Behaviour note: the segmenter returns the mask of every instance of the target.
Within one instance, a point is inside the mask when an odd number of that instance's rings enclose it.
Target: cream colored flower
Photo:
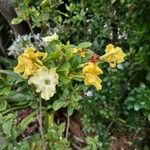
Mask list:
[[[116,65],[121,63],[124,62],[124,58],[126,55],[122,50],[120,47],[116,47],[115,49],[114,45],[110,44],[109,44],[106,46],[105,53],[106,51],[105,55],[101,56],[100,59],[105,61],[109,63],[111,68],[116,67]]]
[[[44,41],[42,42],[49,43],[55,40],[58,40],[59,37],[58,36],[55,32],[52,36],[43,37],[42,39]]]
[[[51,96],[52,98],[53,96],[56,92],[56,86],[58,83],[58,79],[59,77],[57,73],[56,74],[56,69],[54,68],[49,69],[45,67],[41,67],[28,81],[28,84],[33,84],[36,88],[36,92],[40,92],[41,93],[41,97],[46,100],[49,100]]]
[[[38,71],[39,67],[41,67],[43,65],[42,60],[46,58],[47,57],[47,53],[45,53],[37,51],[36,50],[34,47],[30,47],[26,49],[25,49],[24,53],[19,56],[18,59],[18,65],[14,68],[14,72],[20,74],[22,74],[22,77],[25,79],[27,79],[36,72],[37,69]]]

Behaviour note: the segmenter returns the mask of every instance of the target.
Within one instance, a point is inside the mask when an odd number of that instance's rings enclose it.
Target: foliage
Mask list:
[[[102,87],[101,86],[101,80],[99,76],[104,73],[99,67],[101,62],[106,62],[110,63],[115,64],[114,66],[110,64],[110,66],[114,68],[118,64],[124,61],[125,54],[123,53],[122,49],[118,47],[116,48],[110,43],[106,48],[106,52],[103,56],[99,56],[87,48],[92,44],[89,42],[85,42],[81,43],[76,46],[72,45],[68,42],[64,44],[59,40],[57,35],[55,33],[54,35],[40,38],[42,42],[41,44],[44,48],[45,52],[38,51],[36,47],[29,42],[26,43],[24,52],[21,53],[18,57],[18,61],[16,67],[14,67],[14,72],[21,75],[23,78],[18,77],[17,75],[10,71],[1,70],[1,74],[7,74],[8,79],[4,82],[3,75],[1,76],[2,80],[1,89],[2,100],[0,104],[1,104],[2,117],[5,119],[5,114],[9,113],[9,111],[15,111],[23,108],[27,109],[24,117],[21,120],[18,113],[14,118],[11,116],[11,120],[5,120],[2,123],[2,128],[3,130],[1,136],[5,138],[5,134],[10,136],[6,137],[7,141],[11,144],[11,147],[15,147],[19,149],[25,149],[29,148],[33,144],[34,144],[35,149],[40,146],[42,150],[47,148],[54,149],[60,149],[61,146],[65,149],[70,149],[69,143],[67,139],[70,126],[70,118],[75,110],[77,110],[82,106],[79,102],[83,97],[85,89],[86,91],[87,86],[91,85],[99,91]],[[61,113],[67,117],[66,129],[60,124],[57,126],[54,122],[53,116],[62,109],[63,109],[67,112]],[[100,148],[102,144],[98,143],[98,139],[96,136],[93,140],[89,140],[92,138],[87,137],[85,141],[87,145],[85,148],[88,149],[95,149]],[[32,127],[36,134],[36,127],[38,127],[41,137],[42,141],[38,143],[33,142],[32,143],[28,142],[28,139],[34,140],[34,136],[29,135],[32,133]],[[19,91],[19,93],[28,97],[21,97],[22,103],[15,98],[13,102],[12,101],[14,96],[19,96],[16,94],[14,94],[14,86],[16,91]],[[23,143],[21,136],[27,133],[27,140],[23,139]],[[5,145],[4,144],[3,149],[10,148]],[[64,128],[66,133],[66,138],[64,138]],[[14,137],[13,141],[10,140],[9,137]],[[10,110],[6,108],[10,106]],[[18,143],[17,138],[20,138]],[[20,42],[24,41],[23,38]],[[14,103],[15,107],[11,104]],[[27,91],[28,95],[25,95]],[[49,113],[53,111],[53,114]],[[45,113],[45,116],[41,115]],[[11,130],[15,130],[11,133]],[[10,97],[11,103],[9,100]],[[16,119],[19,117],[19,120]],[[8,76],[10,75],[14,77]],[[20,84],[22,85],[20,88]],[[28,86],[31,84],[32,86]],[[15,106],[20,105],[17,107]]]
[[[11,22],[15,24],[24,20],[27,21],[32,33],[29,37],[29,43],[38,50],[45,51],[50,55],[43,61],[43,65],[49,68],[50,63],[54,67],[58,66],[57,71],[62,82],[57,87],[58,98],[56,93],[49,101],[42,101],[43,111],[45,112],[44,117],[45,122],[48,122],[52,112],[61,112],[54,115],[54,120],[58,124],[47,130],[45,136],[51,138],[50,140],[59,140],[56,150],[64,145],[68,146],[73,143],[71,137],[68,138],[71,142],[64,138],[65,129],[62,123],[67,121],[67,114],[74,116],[76,112],[72,109],[77,109],[81,114],[82,125],[84,133],[87,137],[85,140],[88,145],[83,149],[110,149],[113,139],[124,139],[128,145],[133,145],[138,149],[146,149],[149,144],[148,132],[149,126],[149,85],[150,77],[149,44],[150,40],[149,35],[149,14],[150,4],[149,0],[113,0],[109,1],[103,0],[100,1],[96,0],[91,1],[87,0],[78,1],[70,0],[65,1],[57,0],[46,0],[33,2],[29,0],[19,1],[13,0],[17,11],[18,17]],[[32,149],[41,149],[42,144],[40,135],[37,131],[38,122],[37,115],[33,115],[39,108],[39,96],[33,87],[28,85],[27,82],[12,72],[15,62],[12,58],[0,57],[0,67],[8,70],[0,70],[0,92],[1,102],[0,109],[2,113],[2,117],[0,137],[0,142],[8,141],[9,145],[1,145],[7,149],[11,149],[14,145],[19,149],[23,148],[28,150],[32,145]],[[62,51],[62,47],[67,50],[74,48],[80,48],[84,50],[90,47],[96,54],[103,55],[105,47],[108,43],[112,43],[121,47],[127,52],[127,57],[128,61],[120,65],[117,65],[117,69],[111,68],[106,64],[102,62],[98,65],[103,69],[104,74],[101,77],[102,81],[101,85],[103,87],[101,91],[95,91],[92,86],[85,87],[81,76],[82,64],[85,60],[78,57],[72,59],[73,54]],[[42,40],[42,37],[53,34],[56,33],[60,36],[60,41],[54,41],[45,45]],[[12,55],[16,57],[20,54],[19,50],[28,48],[24,45],[19,48],[22,42],[18,41],[17,46],[11,47]],[[22,119],[15,124],[9,117],[9,113],[15,121],[17,117]],[[27,124],[20,129],[19,124],[23,125],[27,118]],[[34,126],[34,130],[30,133],[27,129]],[[69,93],[71,101],[65,99]],[[60,52],[66,57],[70,57],[69,59],[63,58]],[[53,127],[57,136],[53,136]],[[4,127],[3,122],[8,128],[8,132]],[[50,54],[57,49],[58,53]],[[76,77],[70,75],[73,71]],[[61,142],[58,136],[63,137]],[[67,112],[63,110],[64,108],[68,108]],[[22,113],[27,114],[21,118]],[[48,125],[44,122],[44,128]],[[86,59],[91,56],[87,54]],[[31,123],[30,119],[36,121]],[[20,135],[21,131],[25,136]],[[82,41],[90,41],[90,43]],[[26,139],[19,141],[18,139]],[[25,113],[21,111],[26,110]],[[80,52],[78,54],[84,54]]]
[[[149,121],[150,119],[150,112],[149,107],[150,109],[149,104],[149,97],[150,91],[148,87],[145,86],[147,85],[141,84],[140,85],[138,88],[134,88],[134,90],[132,90],[125,102],[125,105],[126,103],[128,109],[135,109],[133,110],[138,111],[142,110],[144,114],[145,118],[146,116]]]

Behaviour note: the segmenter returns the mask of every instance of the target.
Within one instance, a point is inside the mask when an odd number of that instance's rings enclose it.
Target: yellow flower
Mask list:
[[[39,67],[43,65],[43,64],[41,60],[45,59],[47,57],[47,53],[43,53],[43,52],[36,51],[36,49],[32,47],[28,47],[30,48],[25,49],[24,53],[19,56],[18,59],[18,65],[14,68],[14,72],[20,74],[22,74],[22,76],[24,79],[28,79],[29,77],[30,76],[34,74]]]
[[[56,92],[56,86],[58,83],[58,79],[59,77],[57,73],[56,74],[56,69],[54,68],[48,69],[45,67],[41,67],[41,68],[37,70],[37,71],[33,76],[29,78],[28,83],[29,84],[33,84],[36,88],[36,92],[40,92],[41,93],[41,97],[46,100],[49,100],[51,96],[52,98],[53,96]]]
[[[74,48],[73,51],[75,54],[79,54],[81,57],[85,57],[85,51],[84,53],[83,49],[79,48]]]
[[[104,73],[103,72],[99,67],[98,67],[96,63],[91,62],[87,62],[89,63],[85,66],[84,67],[82,71],[84,79],[85,86],[86,85],[91,85],[95,86],[97,90],[100,90],[102,88],[101,84],[102,80],[97,76]]]
[[[115,49],[114,45],[110,44],[107,45],[105,50],[106,54],[100,57],[100,59],[105,61],[109,63],[111,67],[116,67],[116,65],[121,63],[124,62],[124,58],[126,55],[122,50],[120,47],[116,47]]]
[[[96,75],[87,73],[84,75],[84,81],[85,85],[91,85],[95,86],[97,90],[103,89],[102,88],[101,84],[102,80]]]
[[[89,63],[85,66],[84,65],[83,71],[83,75],[85,75],[86,73],[95,74],[93,75],[98,75],[103,74],[103,71],[98,67],[96,63],[91,62],[87,62]]]
[[[111,51],[114,47],[114,45],[112,44],[108,44],[106,47],[105,52],[107,53],[111,52]]]
[[[59,37],[58,36],[55,32],[52,36],[43,37],[42,39],[44,41],[42,42],[49,43],[55,40],[58,40]]]

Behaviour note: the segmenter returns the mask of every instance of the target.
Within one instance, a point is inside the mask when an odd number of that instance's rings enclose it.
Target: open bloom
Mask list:
[[[84,77],[84,81],[85,85],[91,85],[96,86],[94,87],[98,90],[102,89],[101,82],[103,81],[96,75],[86,73]]]
[[[107,45],[105,50],[106,54],[100,57],[100,59],[105,61],[109,63],[111,68],[116,67],[116,65],[121,63],[124,62],[124,58],[126,55],[122,50],[120,47],[116,47],[115,49],[114,45],[110,44]]]
[[[51,96],[52,97],[56,92],[56,86],[58,83],[58,79],[59,77],[57,73],[56,74],[56,69],[54,68],[49,69],[45,67],[41,67],[41,68],[37,70],[37,71],[33,76],[29,78],[28,83],[29,84],[33,84],[36,88],[36,92],[40,92],[41,93],[41,97],[46,100],[49,100]]]
[[[97,90],[100,90],[102,88],[101,84],[102,80],[98,77],[98,75],[103,74],[103,71],[99,68],[97,64],[92,62],[87,62],[89,63],[85,66],[84,67],[82,71],[84,79],[85,86],[86,85],[91,85],[95,86]]]
[[[32,47],[28,47],[30,48],[25,49],[24,53],[19,56],[18,59],[18,65],[14,68],[14,72],[20,74],[22,74],[22,76],[24,79],[28,79],[29,77],[29,76],[33,75],[36,71],[40,67],[43,65],[42,60],[47,57],[47,53],[43,53],[43,52],[36,51],[36,49]]]

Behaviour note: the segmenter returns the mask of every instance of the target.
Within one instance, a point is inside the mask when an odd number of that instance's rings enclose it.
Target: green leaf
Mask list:
[[[25,0],[23,1],[27,6],[29,4],[30,0]]]
[[[67,75],[63,72],[62,72],[60,73],[59,74],[59,80],[63,82],[64,85],[65,83],[65,85],[69,83],[71,81]]]
[[[49,54],[55,50],[55,48],[56,48],[54,43],[50,43],[45,49],[45,51]]]
[[[134,104],[134,107],[135,111],[138,111],[140,108],[139,104]]]
[[[79,101],[81,98],[78,92],[72,92],[71,95],[71,99],[74,101]]]
[[[10,143],[9,142],[8,149],[8,150],[12,150],[13,149],[13,145]]]
[[[64,64],[57,69],[57,71],[59,75],[59,79],[62,81],[63,81],[64,84],[66,84],[70,82],[70,80],[68,76],[70,68],[70,63],[69,62],[65,62]]]
[[[17,133],[19,134],[25,130],[30,123],[34,121],[34,117],[36,113],[37,112],[32,112],[32,113],[22,120],[18,127],[19,132]]]
[[[4,150],[4,149],[7,145],[8,144],[4,138],[4,136],[3,138],[0,134],[0,150]]]
[[[82,42],[84,43],[80,43],[78,46],[78,48],[87,48],[93,45],[89,42]]]
[[[40,14],[40,17],[43,22],[47,22],[49,18],[50,14],[46,12],[44,12]]]
[[[55,61],[59,61],[60,59],[61,50],[61,46],[59,45],[55,45],[55,51],[54,52],[50,52],[50,54],[48,58],[48,59],[52,60],[51,59]],[[53,50],[53,47],[52,48]]]
[[[5,94],[3,95],[8,95],[10,93],[11,89],[11,87],[9,86],[5,86],[4,88],[0,89],[0,95]]]
[[[18,17],[19,18],[14,18],[11,22],[11,24],[15,25],[20,23],[24,20],[23,19]]]
[[[19,75],[10,70],[4,70],[0,69],[0,74],[4,74],[16,77],[16,79],[19,78],[21,78]]]
[[[69,72],[70,67],[70,63],[68,62],[66,62],[56,70],[59,72],[65,72],[66,74],[66,76]]]
[[[116,1],[117,0],[111,0],[111,4],[114,4]]]
[[[40,14],[38,10],[34,7],[33,6],[30,10],[30,15],[34,26],[40,27],[40,23],[39,16]]]
[[[146,80],[149,81],[150,81],[150,72],[148,72],[146,76]]]
[[[53,105],[53,109],[56,111],[65,106],[66,104],[66,102],[61,100],[58,100],[54,102]]]
[[[150,120],[150,114],[147,116],[148,120],[149,122]]]
[[[73,108],[69,106],[67,110],[68,115],[71,116],[73,114],[74,108]]]
[[[120,1],[122,4],[125,3],[125,0],[120,0]]]
[[[11,131],[13,120],[14,119],[9,119],[11,120],[7,120],[7,121],[3,123],[2,128],[4,133],[9,137],[11,136]]]
[[[17,144],[17,149],[22,150],[26,150],[30,149],[29,143],[25,140],[24,141]]]
[[[69,59],[73,56],[74,56],[73,50],[71,45],[66,45],[68,46],[64,46],[64,50],[65,49],[63,52],[66,58]]]
[[[25,105],[34,98],[33,94],[31,92],[27,91],[28,90],[24,88],[20,90],[20,93],[16,93],[15,91],[11,91],[9,95],[7,97],[7,101],[9,102],[13,102],[17,105]]]
[[[0,99],[0,111],[4,111],[6,109],[7,105],[7,101],[3,99]]]
[[[21,3],[19,6],[20,11],[20,15],[19,13],[21,19],[26,20],[27,20],[27,19],[29,16],[30,11],[30,7],[27,7],[29,6],[25,3]],[[31,11],[31,13],[32,13],[32,12]]]

